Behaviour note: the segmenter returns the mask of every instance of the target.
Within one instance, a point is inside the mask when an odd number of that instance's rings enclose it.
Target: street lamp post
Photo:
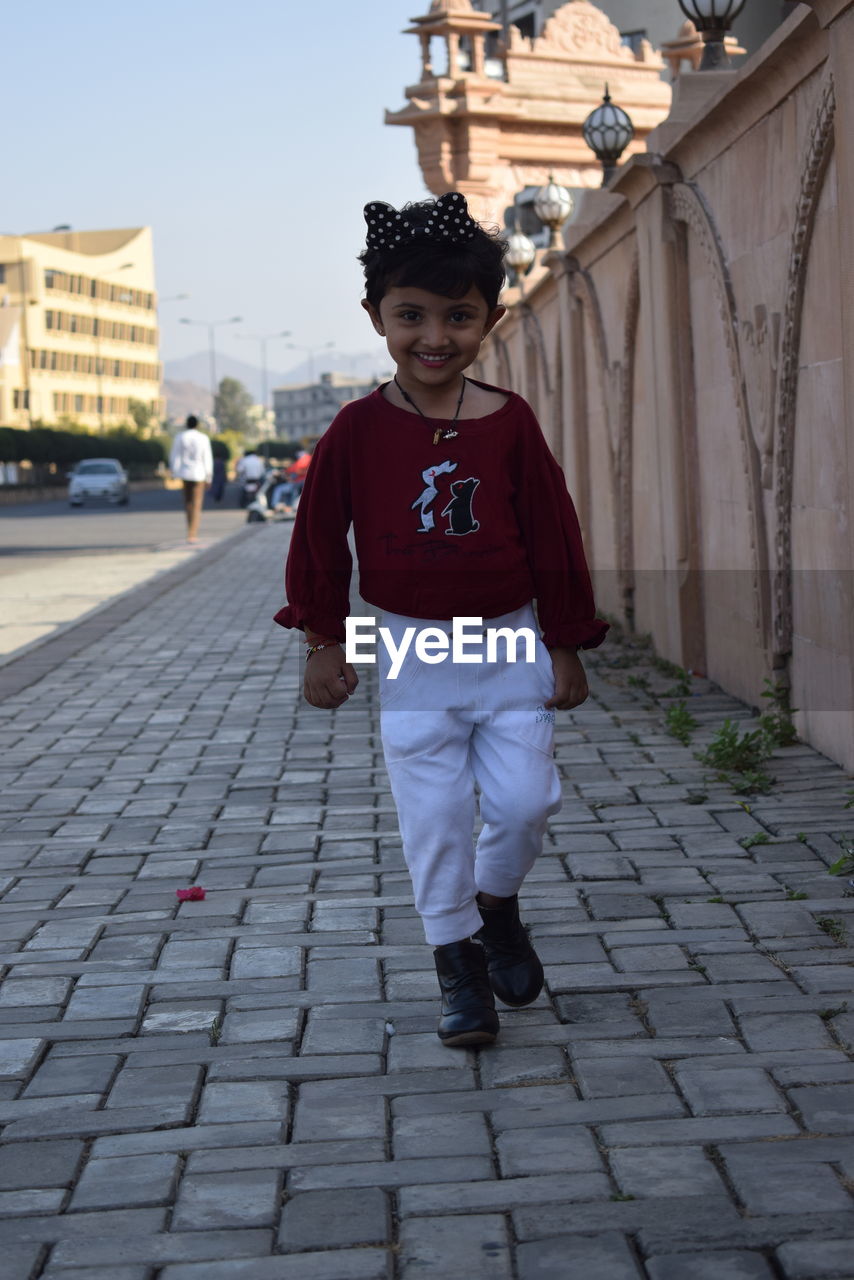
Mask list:
[[[297,344],[291,342],[286,344],[288,348],[306,352],[309,356],[309,379],[312,384],[315,379],[315,369],[314,360],[316,355],[335,347],[334,341],[330,341],[319,347],[310,347]]]
[[[523,278],[527,273],[536,258],[536,247],[530,238],[518,229],[517,215],[513,213],[513,228],[507,239],[506,261],[513,271],[514,275],[514,283],[523,291]]]
[[[278,331],[271,334],[262,335],[252,334],[239,334],[238,337],[245,340],[258,341],[260,345],[262,384],[262,392],[261,403],[265,415],[268,409],[268,379],[267,346],[268,341],[290,337],[290,331]],[[264,456],[269,457],[269,442],[265,436],[262,445]]]
[[[265,412],[267,408],[268,387],[267,341],[290,337],[290,331],[278,331],[271,334],[262,335],[250,334],[243,334],[237,335],[240,339],[258,341],[260,345],[262,384],[262,393],[261,402]]]
[[[628,114],[611,100],[606,84],[603,101],[585,120],[582,130],[585,141],[594,152],[603,167],[603,176],[602,187],[606,187],[615,173],[621,154],[634,136],[634,126]]]
[[[155,308],[155,313],[157,326],[158,346],[159,353],[161,340],[160,309],[165,304],[189,299],[190,295],[186,293],[180,293],[176,295],[171,295],[164,297],[157,297]],[[161,417],[166,410],[166,400],[164,396],[158,402]]]
[[[702,35],[705,45],[700,70],[720,70],[729,68],[730,61],[725,42],[727,34],[734,20],[744,7],[746,0],[679,0],[680,7]]]
[[[550,228],[549,250],[560,249],[559,233],[560,229],[572,213],[574,202],[568,189],[556,183],[553,174],[549,174],[548,183],[539,189],[534,198],[534,209],[541,222]]]
[[[242,317],[235,316],[225,320],[214,322],[200,322],[187,318],[181,318],[179,323],[207,328],[208,332],[210,369],[211,391],[213,403],[212,408],[212,414],[215,408],[217,389],[215,341],[215,329],[222,326],[242,322]]]

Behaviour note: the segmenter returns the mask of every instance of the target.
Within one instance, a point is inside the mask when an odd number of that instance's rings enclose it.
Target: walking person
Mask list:
[[[185,429],[176,436],[170,452],[169,467],[173,475],[182,481],[188,543],[195,544],[198,540],[198,531],[205,488],[211,483],[213,474],[213,462],[210,438],[198,429],[198,419],[193,415],[189,415],[186,420]]]
[[[225,492],[227,481],[227,459],[222,452],[218,452],[213,456],[212,479],[210,492],[213,502],[218,505],[222,502]]]
[[[287,603],[275,621],[304,631],[307,648],[303,695],[313,707],[335,709],[355,692],[359,679],[344,650],[351,560],[346,536],[353,523],[362,597],[381,610],[389,646],[378,648],[382,742],[417,908],[433,952],[442,998],[438,1035],[447,1046],[490,1044],[500,1030],[494,996],[513,1008],[535,1001],[545,981],[542,966],[519,919],[517,893],[540,851],[548,817],[561,807],[560,785],[553,759],[554,710],[576,708],[589,694],[578,650],[601,644],[608,625],[597,618],[577,518],[561,472],[527,403],[517,394],[465,377],[484,339],[505,312],[498,300],[504,277],[504,243],[472,220],[460,192],[396,210],[378,201],[366,206],[365,307],[397,370],[391,381],[342,409],[317,445],[296,518],[286,572]],[[490,631],[531,632],[524,662],[497,648],[485,660],[447,653],[456,623],[475,616]],[[483,827],[475,846],[473,831],[477,788]],[[430,645],[405,646],[418,633]]]

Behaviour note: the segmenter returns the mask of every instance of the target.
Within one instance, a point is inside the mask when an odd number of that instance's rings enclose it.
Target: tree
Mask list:
[[[253,404],[252,396],[238,379],[225,377],[220,382],[214,405],[214,415],[219,431],[247,432],[251,425],[249,411]]]
[[[136,398],[130,397],[128,403],[129,412],[138,432],[145,436],[152,430],[152,420],[155,416],[152,406]]]

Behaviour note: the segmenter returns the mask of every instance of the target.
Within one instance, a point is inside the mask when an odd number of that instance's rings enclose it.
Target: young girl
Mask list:
[[[366,206],[365,307],[397,370],[392,381],[342,409],[318,444],[299,507],[286,572],[287,605],[275,616],[280,625],[303,629],[308,647],[303,693],[314,707],[333,709],[353,694],[359,680],[343,649],[351,565],[346,534],[353,523],[363,599],[381,610],[387,643],[378,647],[382,741],[416,904],[434,957],[443,998],[438,1035],[447,1046],[491,1044],[500,1029],[493,996],[516,1008],[531,1003],[543,988],[543,970],[518,915],[517,892],[541,849],[547,818],[561,807],[560,787],[553,759],[554,710],[577,707],[589,694],[577,649],[601,644],[608,626],[597,619],[576,516],[562,476],[529,406],[518,395],[465,377],[486,336],[501,317],[504,242],[472,221],[461,193],[396,209],[378,201]],[[531,643],[522,662],[508,641],[479,661],[470,646],[451,655],[454,618],[489,629],[532,630]],[[481,832],[474,849],[475,787],[480,791]]]

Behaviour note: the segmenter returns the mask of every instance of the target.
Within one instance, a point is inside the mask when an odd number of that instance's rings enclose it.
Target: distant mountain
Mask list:
[[[388,357],[365,352],[354,354],[339,352],[333,349],[326,355],[319,352],[315,357],[313,375],[317,380],[323,372],[335,371],[362,377],[380,376],[388,366]],[[192,384],[197,388],[210,388],[210,359],[207,350],[192,355],[164,362],[164,376],[169,384]],[[224,353],[216,353],[216,376],[218,381],[225,377],[237,378],[249,391],[259,403],[262,395],[262,372],[260,368]],[[311,360],[305,359],[285,371],[268,370],[267,385],[270,397],[274,387],[294,383],[309,381],[312,375]],[[210,393],[208,389],[207,398],[210,403]]]
[[[169,381],[178,383],[185,382],[208,388],[208,399],[210,399],[210,360],[209,353],[205,351],[175,360],[164,361],[164,375]],[[230,356],[226,353],[216,353],[216,375],[218,383],[224,377],[237,378],[250,392],[256,401],[260,400],[262,392],[262,379],[261,370],[254,365]],[[268,373],[268,387],[272,387],[281,375],[274,373]]]
[[[212,398],[209,390],[191,381],[177,381],[167,378],[163,384],[163,392],[166,402],[166,416],[168,420],[181,425],[190,413],[200,417],[211,414],[213,406]]]

